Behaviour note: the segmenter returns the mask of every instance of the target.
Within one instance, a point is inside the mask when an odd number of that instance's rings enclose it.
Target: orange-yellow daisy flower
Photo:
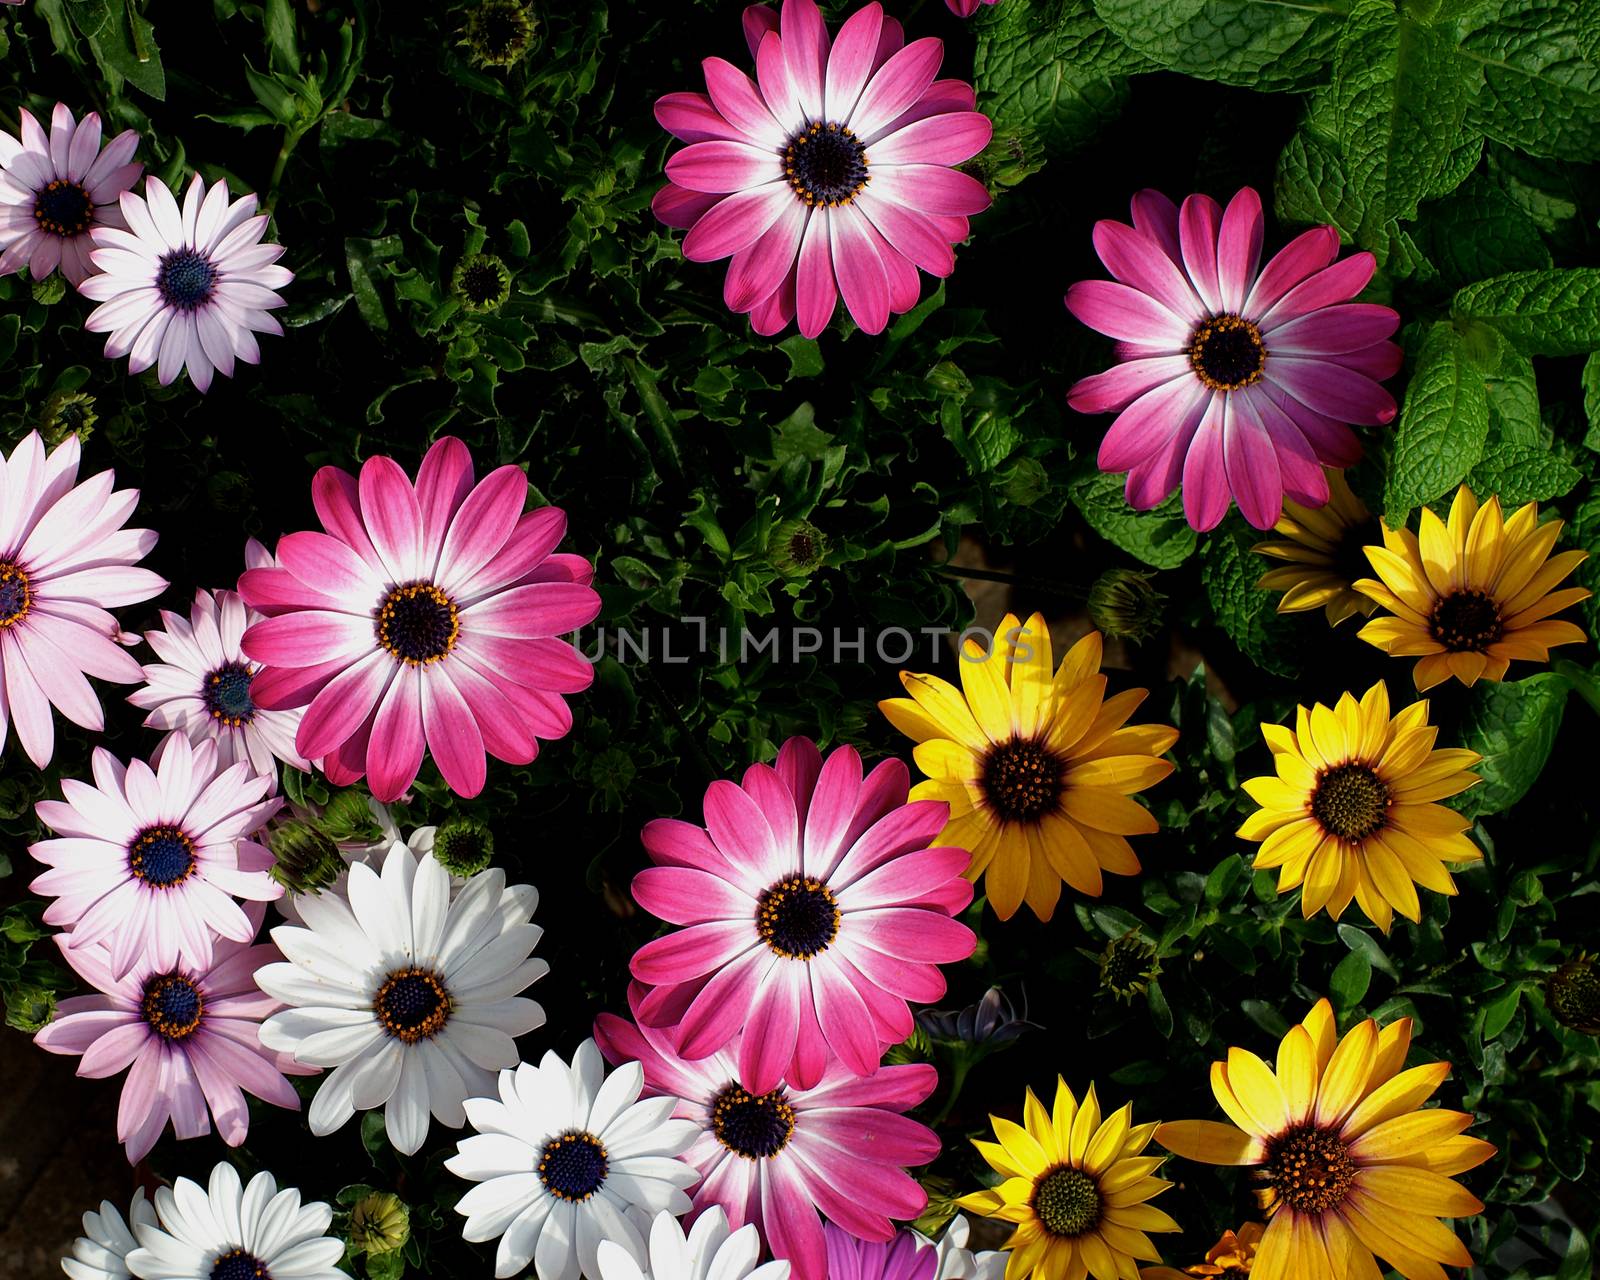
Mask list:
[[[1387,933],[1395,910],[1414,922],[1421,919],[1416,884],[1449,896],[1458,892],[1445,865],[1481,860],[1481,851],[1464,835],[1469,819],[1434,802],[1461,792],[1482,780],[1469,770],[1482,757],[1467,749],[1434,749],[1437,729],[1427,724],[1428,702],[1414,702],[1391,719],[1387,687],[1380,681],[1358,703],[1348,691],[1332,709],[1322,704],[1298,708],[1295,728],[1265,722],[1259,727],[1274,757],[1275,775],[1247,779],[1241,787],[1264,808],[1248,816],[1236,833],[1245,840],[1262,842],[1253,865],[1256,870],[1279,868],[1279,894],[1302,886],[1302,912],[1307,919],[1325,908],[1336,921],[1354,897],[1370,920]]]
[[[1370,616],[1377,608],[1376,602],[1355,590],[1354,581],[1367,575],[1368,565],[1363,553],[1365,545],[1379,538],[1378,522],[1349,487],[1342,471],[1328,469],[1329,501],[1320,508],[1307,508],[1286,498],[1283,514],[1273,530],[1283,541],[1268,540],[1253,546],[1256,553],[1288,563],[1266,572],[1255,585],[1263,589],[1284,591],[1276,610],[1285,613],[1324,608],[1329,625],[1336,625],[1356,613]]]
[[[1377,617],[1363,626],[1359,637],[1395,656],[1418,656],[1413,679],[1421,692],[1454,676],[1466,685],[1503,679],[1512,658],[1547,663],[1549,647],[1585,641],[1585,633],[1575,624],[1549,616],[1591,595],[1584,587],[1556,588],[1588,555],[1579,549],[1549,555],[1563,527],[1558,519],[1539,524],[1537,503],[1528,503],[1505,521],[1497,497],[1481,506],[1464,484],[1454,497],[1447,523],[1423,507],[1418,534],[1383,527],[1384,547],[1368,546],[1365,551],[1378,580],[1363,577],[1353,586],[1394,615]]]
[[[985,875],[984,888],[1000,920],[1010,919],[1024,900],[1041,920],[1050,920],[1064,881],[1090,897],[1103,892],[1102,872],[1134,876],[1141,867],[1126,836],[1158,831],[1156,819],[1130,797],[1167,777],[1175,766],[1161,757],[1177,740],[1177,729],[1155,725],[1124,726],[1148,692],[1138,688],[1105,698],[1101,635],[1092,632],[1074,645],[1056,670],[1044,617],[1035,612],[1024,627],[1009,613],[999,626],[990,650],[969,637],[958,662],[962,689],[930,674],[899,673],[910,697],[884,700],[878,704],[892,724],[917,742],[913,757],[927,779],[912,790],[912,799],[940,799],[950,804],[950,820],[937,842],[970,850],[969,880]]]
[[[1251,1275],[1253,1262],[1265,1230],[1264,1224],[1249,1221],[1237,1231],[1225,1231],[1222,1237],[1207,1253],[1205,1262],[1185,1267],[1180,1271],[1165,1267],[1146,1268],[1141,1271],[1141,1280],[1185,1280],[1189,1277],[1222,1277],[1226,1280],[1240,1280]]]
[[[961,1207],[1017,1226],[1003,1249],[1009,1251],[1004,1280],[1086,1280],[1139,1280],[1138,1260],[1160,1261],[1147,1232],[1178,1232],[1178,1223],[1148,1202],[1172,1184],[1153,1175],[1164,1159],[1142,1155],[1158,1127],[1155,1123],[1133,1126],[1131,1104],[1103,1119],[1093,1084],[1080,1104],[1059,1075],[1053,1107],[1048,1113],[1031,1089],[1026,1091],[1023,1127],[999,1117],[990,1117],[997,1142],[974,1141],[979,1153],[1005,1180],[996,1187],[958,1198]]]
[[[1233,1124],[1202,1120],[1171,1122],[1158,1127],[1155,1139],[1173,1153],[1202,1163],[1253,1167],[1262,1185],[1260,1200],[1270,1219],[1251,1267],[1250,1280],[1380,1280],[1379,1257],[1409,1280],[1446,1280],[1440,1264],[1470,1268],[1473,1259],[1455,1233],[1437,1219],[1476,1215],[1484,1205],[1450,1176],[1475,1168],[1496,1153],[1491,1144],[1463,1134],[1474,1118],[1468,1113],[1422,1106],[1449,1074],[1450,1064],[1440,1062],[1404,1069],[1412,1031],[1410,1018],[1380,1028],[1374,1020],[1363,1021],[1338,1038],[1332,1007],[1324,999],[1280,1041],[1275,1070],[1248,1049],[1230,1048],[1226,1062],[1213,1062],[1210,1079],[1216,1099]]]

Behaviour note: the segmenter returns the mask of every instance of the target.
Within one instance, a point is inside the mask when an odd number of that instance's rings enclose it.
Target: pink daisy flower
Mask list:
[[[197,591],[189,618],[162,610],[163,630],[145,632],[145,638],[162,662],[143,666],[144,687],[129,695],[130,703],[147,711],[146,727],[183,733],[193,744],[215,739],[221,768],[246,759],[254,772],[276,779],[278,760],[303,771],[311,764],[295,750],[294,741],[303,712],[297,709],[273,711],[257,707],[250,697],[250,685],[257,668],[244,656],[240,641],[246,628],[263,617],[248,608],[234,591]]]
[[[58,267],[74,287],[96,272],[89,258],[94,245],[90,233],[96,227],[123,228],[126,224],[117,202],[141,174],[143,165],[131,161],[140,139],[134,130],[124,131],[102,149],[102,126],[98,114],[91,112],[79,123],[65,104],[56,104],[48,136],[32,113],[20,109],[21,139],[0,131],[0,255],[0,276],[27,268],[33,280],[43,279]]]
[[[1338,262],[1338,231],[1325,226],[1302,233],[1261,268],[1264,219],[1259,194],[1246,187],[1224,209],[1207,195],[1190,195],[1180,209],[1158,191],[1142,191],[1132,201],[1132,226],[1101,220],[1094,229],[1095,248],[1116,281],[1084,281],[1070,286],[1065,305],[1083,323],[1118,340],[1119,365],[1075,383],[1068,402],[1082,413],[1119,413],[1100,445],[1100,470],[1127,473],[1126,498],[1137,510],[1155,506],[1182,483],[1186,516],[1194,529],[1209,530],[1219,523],[1233,499],[1252,526],[1269,530],[1280,517],[1284,495],[1307,507],[1321,507],[1330,496],[1323,467],[1346,468],[1361,456],[1361,445],[1348,424],[1377,425],[1395,418],[1395,399],[1378,383],[1398,370],[1402,352],[1390,339],[1400,320],[1390,307],[1349,302],[1370,282],[1374,256],[1363,251]]]
[[[167,583],[153,572],[135,566],[157,543],[155,531],[121,528],[138,503],[138,490],[114,491],[115,475],[109,470],[77,483],[81,444],[73,435],[47,454],[40,436],[33,431],[0,461],[0,747],[12,722],[28,759],[42,769],[52,760],[54,741],[52,705],[73,723],[97,733],[104,728],[102,708],[86,676],[123,683],[140,680],[140,664],[119,645],[124,634],[106,607],[137,603],[157,596]]]
[[[192,384],[205,393],[215,372],[231,378],[236,359],[252,365],[261,361],[256,332],[282,335],[281,325],[269,312],[286,304],[275,290],[293,281],[293,274],[276,263],[285,251],[281,245],[260,243],[270,218],[256,213],[259,198],[251,193],[231,202],[225,179],[209,189],[197,173],[189,185],[181,210],[171,191],[157,176],[147,176],[145,198],[126,191],[119,204],[128,229],[102,228],[93,231],[92,263],[101,272],[78,286],[84,295],[101,303],[84,322],[87,331],[108,333],[104,353],[110,359],[129,356],[129,372],[136,374],[157,365],[160,384],[168,385],[187,369]]]
[[[668,1033],[603,1013],[596,1022],[595,1039],[611,1062],[639,1061],[644,1071],[645,1095],[677,1097],[676,1118],[693,1120],[703,1131],[682,1157],[703,1175],[693,1192],[695,1214],[720,1204],[734,1230],[754,1222],[774,1257],[791,1262],[793,1280],[822,1280],[830,1275],[821,1214],[860,1239],[889,1242],[895,1235],[894,1220],[913,1220],[926,1207],[927,1194],[905,1170],[931,1161],[941,1148],[934,1131],[902,1114],[927,1099],[937,1084],[937,1072],[925,1063],[883,1067],[872,1077],[857,1077],[837,1061],[830,1061],[809,1089],[779,1082],[765,1092],[746,1087],[734,1049],[689,1062],[676,1053]]]
[[[313,501],[326,532],[297,532],[279,540],[276,566],[249,569],[238,584],[245,603],[269,616],[244,632],[244,655],[264,666],[250,688],[255,706],[273,710],[305,706],[295,748],[305,759],[320,759],[329,780],[344,786],[366,775],[375,798],[393,802],[412,784],[428,749],[448,785],[461,796],[477,796],[486,782],[486,752],[515,765],[533,761],[540,739],[562,738],[573,722],[562,696],[588,688],[593,670],[572,645],[558,638],[594,620],[601,608],[587,560],[554,552],[566,529],[566,514],[550,506],[523,513],[529,482],[518,466],[501,466],[475,485],[471,457],[461,440],[446,437],[429,449],[413,484],[392,458],[369,457],[357,478],[335,467],[323,467],[313,481]]]
[[[941,278],[954,270],[953,244],[968,237],[968,217],[991,203],[984,185],[954,168],[986,147],[993,131],[966,82],[934,79],[942,60],[942,41],[928,37],[905,44],[903,29],[873,1],[849,17],[832,41],[814,0],[784,0],[781,15],[764,5],[746,9],[743,28],[757,69],[754,80],[720,57],[703,61],[708,93],[673,93],[660,98],[654,111],[663,127],[688,144],[666,162],[667,183],[652,204],[662,222],[688,230],[682,252],[696,263],[731,258],[723,293],[730,310],[748,314],[757,333],[776,334],[798,316],[801,333],[813,338],[828,325],[840,294],[855,324],[868,333],[881,333],[890,315],[912,309],[920,296],[919,268]]]
[[[215,741],[192,745],[179,734],[166,738],[156,769],[135,758],[125,766],[102,748],[92,753],[94,784],[63,778],[64,801],[42,801],[35,806],[38,818],[61,837],[33,843],[29,853],[50,868],[31,882],[32,891],[56,899],[44,912],[44,922],[71,930],[63,945],[75,949],[106,942],[111,976],[119,981],[144,960],[165,972],[183,966],[203,972],[212,966],[215,937],[248,944],[257,930],[235,897],[264,902],[278,898],[283,890],[268,874],[274,856],[251,838],[283,803],[266,797],[272,779],[253,774],[247,761],[219,770]]]
[[[150,1151],[169,1120],[179,1140],[209,1133],[208,1109],[225,1144],[239,1146],[249,1130],[245,1091],[276,1106],[299,1111],[300,1099],[285,1074],[313,1074],[316,1069],[264,1048],[257,1037],[261,1021],[284,1006],[258,989],[253,978],[257,968],[283,959],[274,945],[218,940],[208,967],[163,967],[142,956],[121,979],[114,977],[105,945],[71,947],[67,935],[54,935],[67,962],[100,994],[62,1000],[54,1020],[34,1036],[35,1043],[52,1053],[81,1055],[78,1076],[103,1079],[128,1069],[118,1114],[117,1139],[125,1144],[129,1163],[136,1163]],[[244,911],[254,930],[260,927],[265,905],[252,902]]]
[[[969,18],[973,16],[981,5],[995,5],[999,0],[946,0],[947,6],[951,12],[962,18]]]
[[[694,1060],[716,1053],[741,1033],[738,1076],[750,1089],[767,1093],[783,1078],[808,1089],[822,1078],[830,1051],[858,1076],[876,1072],[883,1046],[904,1040],[914,1024],[907,1000],[936,1001],[947,989],[938,965],[968,958],[977,943],[971,930],[950,917],[971,902],[972,886],[962,875],[970,860],[966,849],[927,847],[948,821],[944,801],[908,802],[909,772],[900,760],[886,760],[864,778],[860,756],[843,746],[823,760],[814,742],[794,737],[782,746],[775,767],[754,763],[740,782],[713,781],[704,798],[705,828],[674,819],[655,819],[641,833],[655,866],[638,874],[631,889],[640,906],[670,923],[689,926],[643,945],[630,963],[634,978],[656,987],[641,999],[639,1013],[652,1026],[674,1026],[679,1053]]]
[[[862,1240],[830,1223],[824,1228],[829,1263],[828,1280],[934,1280],[939,1261],[939,1251],[909,1230],[901,1231],[890,1242]]]

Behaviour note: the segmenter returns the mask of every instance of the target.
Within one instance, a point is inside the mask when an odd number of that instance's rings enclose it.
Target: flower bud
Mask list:
[[[1166,597],[1152,586],[1153,575],[1130,569],[1112,569],[1100,575],[1091,588],[1087,601],[1088,612],[1096,627],[1109,637],[1141,641],[1161,628]]]

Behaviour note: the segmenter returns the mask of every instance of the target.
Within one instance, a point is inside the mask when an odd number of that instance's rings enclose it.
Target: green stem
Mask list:
[[[938,1129],[946,1121],[961,1093],[973,1061],[967,1055],[963,1054],[956,1058],[952,1071],[949,1091],[938,1114],[931,1122],[931,1127]]]
[[[938,573],[969,579],[993,582],[1045,591],[1056,594],[1084,598],[1088,592],[1080,585],[1066,582],[1020,576],[1008,572],[964,566],[942,564],[931,567]]]
[[[277,155],[270,177],[267,190],[267,204],[270,209],[275,203],[275,197],[288,162],[296,147],[307,131],[305,127],[286,126],[284,140]]]

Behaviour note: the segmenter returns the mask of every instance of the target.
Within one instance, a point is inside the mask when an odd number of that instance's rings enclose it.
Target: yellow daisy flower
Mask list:
[[[1323,704],[1298,708],[1295,727],[1264,723],[1259,727],[1274,757],[1276,775],[1247,779],[1241,786],[1263,808],[1247,817],[1237,833],[1242,839],[1261,842],[1254,869],[1279,868],[1279,894],[1302,886],[1302,912],[1307,919],[1325,908],[1336,921],[1354,897],[1370,920],[1387,933],[1395,910],[1414,922],[1421,918],[1416,884],[1449,896],[1458,892],[1444,864],[1479,861],[1483,854],[1464,834],[1469,820],[1434,802],[1462,792],[1482,779],[1468,770],[1482,758],[1468,749],[1434,749],[1437,729],[1427,724],[1428,702],[1417,701],[1391,718],[1387,687],[1380,681],[1358,702],[1347,691],[1332,710]]]
[[[1189,1277],[1222,1277],[1226,1280],[1243,1280],[1251,1274],[1252,1266],[1265,1230],[1264,1224],[1249,1221],[1236,1232],[1226,1231],[1218,1242],[1207,1253],[1205,1262],[1185,1267],[1180,1271],[1165,1267],[1146,1268],[1141,1271],[1141,1280],[1185,1280]]]
[[[1010,1251],[1004,1280],[1035,1276],[1042,1280],[1139,1280],[1139,1260],[1160,1261],[1147,1233],[1181,1230],[1169,1215],[1147,1203],[1172,1184],[1152,1176],[1164,1159],[1141,1155],[1158,1128],[1155,1123],[1133,1126],[1131,1104],[1103,1120],[1093,1084],[1080,1105],[1059,1075],[1053,1109],[1048,1113],[1031,1089],[1026,1091],[1023,1127],[999,1117],[990,1116],[997,1142],[974,1141],[979,1153],[1005,1180],[994,1189],[975,1192],[957,1200],[964,1209],[1017,1226],[1003,1249]]]
[[[1450,1177],[1480,1165],[1496,1153],[1493,1145],[1462,1133],[1474,1120],[1469,1113],[1422,1106],[1449,1074],[1449,1063],[1433,1063],[1404,1070],[1412,1030],[1410,1018],[1382,1027],[1368,1019],[1338,1038],[1332,1006],[1324,999],[1280,1041],[1275,1070],[1250,1051],[1231,1047],[1226,1061],[1212,1063],[1211,1082],[1216,1099],[1233,1124],[1194,1120],[1161,1124],[1155,1138],[1172,1153],[1207,1164],[1253,1167],[1262,1185],[1259,1198],[1270,1218],[1249,1272],[1251,1280],[1380,1280],[1379,1257],[1410,1280],[1443,1280],[1440,1264],[1471,1268],[1472,1258],[1455,1233],[1438,1220],[1481,1213],[1484,1205]]]
[[[1384,547],[1368,546],[1365,551],[1378,580],[1363,577],[1353,586],[1391,613],[1366,623],[1358,635],[1393,656],[1418,656],[1413,679],[1421,692],[1454,676],[1469,687],[1480,679],[1502,680],[1512,659],[1549,662],[1549,647],[1585,641],[1585,633],[1575,624],[1549,616],[1591,595],[1584,587],[1556,588],[1588,555],[1579,549],[1549,555],[1563,527],[1558,519],[1539,524],[1536,503],[1528,503],[1505,521],[1497,497],[1480,506],[1465,484],[1457,492],[1446,523],[1426,507],[1421,510],[1419,534],[1383,527]]]
[[[1255,585],[1263,589],[1284,591],[1276,610],[1285,613],[1324,608],[1329,625],[1336,625],[1357,612],[1370,617],[1378,604],[1354,589],[1354,582],[1369,572],[1363,552],[1365,545],[1379,538],[1379,524],[1349,486],[1341,470],[1327,471],[1330,497],[1326,505],[1311,509],[1286,499],[1283,514],[1273,531],[1286,540],[1259,542],[1252,550],[1267,557],[1289,562],[1264,574]]]
[[[930,674],[899,673],[910,697],[884,700],[878,705],[895,727],[915,740],[914,759],[928,779],[911,790],[912,799],[940,799],[950,804],[950,819],[938,842],[970,850],[969,880],[986,874],[984,889],[1000,920],[1010,919],[1024,900],[1041,920],[1050,920],[1064,881],[1088,896],[1102,894],[1102,872],[1133,876],[1141,869],[1126,836],[1158,831],[1156,819],[1129,796],[1165,779],[1175,766],[1159,757],[1177,741],[1177,730],[1157,725],[1123,726],[1148,693],[1140,688],[1105,698],[1101,635],[1092,632],[1073,646],[1056,670],[1045,619],[1035,612],[1024,628],[1008,613],[987,652],[975,639],[967,639],[958,664],[962,689]]]

